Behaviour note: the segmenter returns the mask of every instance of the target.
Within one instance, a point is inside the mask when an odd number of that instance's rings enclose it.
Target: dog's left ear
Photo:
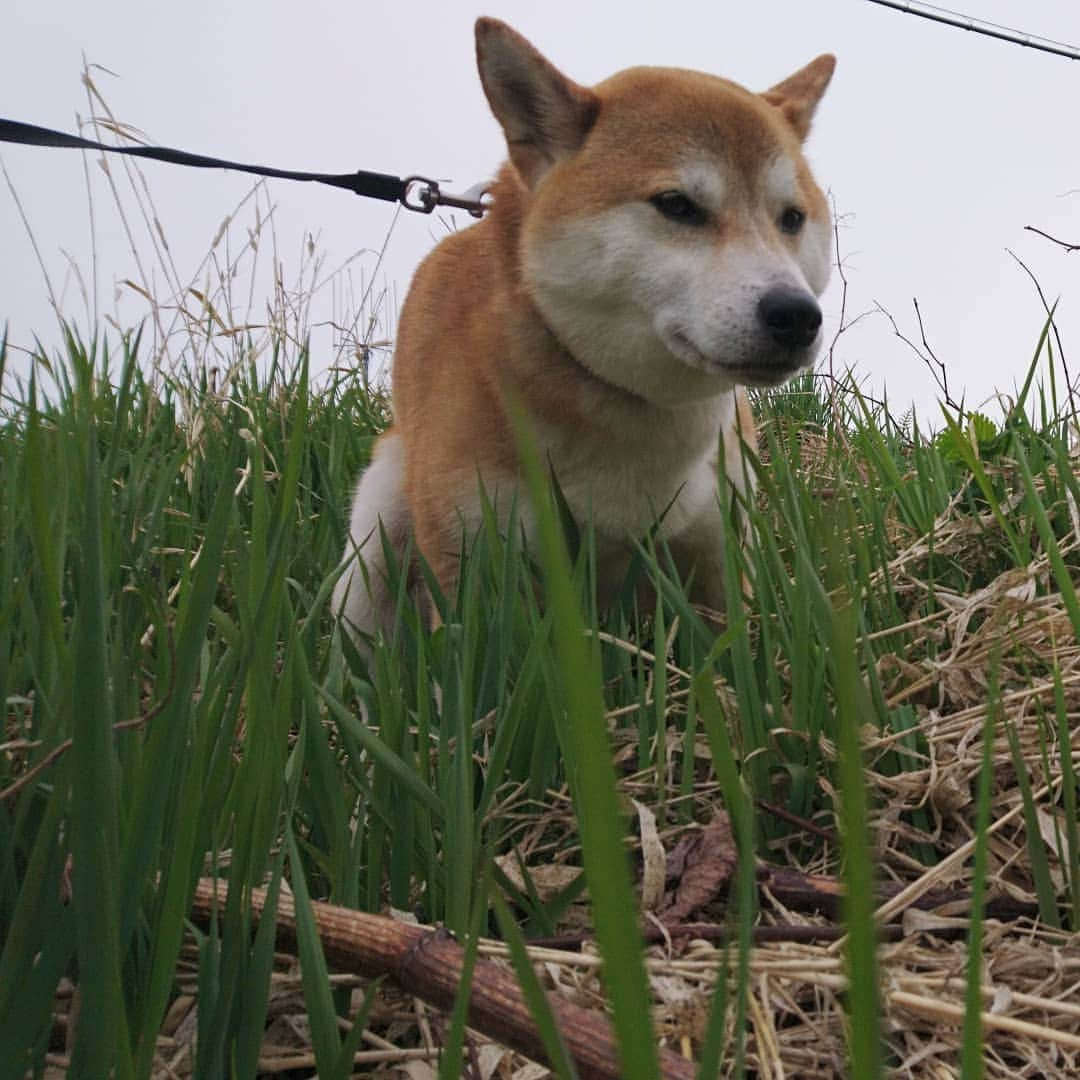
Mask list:
[[[475,30],[478,66],[482,85],[490,105],[505,134],[511,160],[527,186],[533,189],[546,171],[559,159],[577,150],[593,125],[599,108],[599,101],[593,92],[564,76],[523,37],[500,20],[484,17],[477,21]]]
[[[778,108],[801,140],[805,139],[809,131],[814,113],[829,83],[837,62],[833,55],[826,54],[820,56],[792,75],[761,95],[768,102]]]

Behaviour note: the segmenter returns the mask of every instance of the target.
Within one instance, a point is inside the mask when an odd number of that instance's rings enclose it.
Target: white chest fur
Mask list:
[[[735,409],[733,394],[725,394],[704,402],[673,409],[658,409],[642,404],[598,409],[587,432],[540,427],[539,439],[570,508],[579,521],[590,521],[598,537],[620,542],[642,537],[657,520],[662,518],[665,534],[674,539],[694,522],[715,510],[717,499],[717,465],[720,434],[734,423]]]

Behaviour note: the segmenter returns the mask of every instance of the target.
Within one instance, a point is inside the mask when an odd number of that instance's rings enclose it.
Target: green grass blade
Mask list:
[[[1062,861],[1066,865],[1071,915],[1071,929],[1074,933],[1080,930],[1080,821],[1078,817],[1077,778],[1072,758],[1072,740],[1069,725],[1069,717],[1060,667],[1055,663],[1053,672],[1058,756],[1062,773],[1062,795],[1066,850]]]
[[[734,1029],[735,1039],[732,1072],[737,1078],[745,1075],[745,1037],[750,985],[750,957],[753,927],[757,911],[756,850],[753,804],[745,788],[714,686],[714,673],[708,665],[694,679],[694,694],[713,755],[713,764],[736,839],[738,852],[735,884],[731,894],[735,899],[735,936],[738,951]],[[723,972],[719,975],[710,1010],[710,1029],[713,1035],[708,1058],[720,1053],[714,1041],[724,1030],[728,1000],[726,970],[727,954],[725,949]]]
[[[868,712],[860,700],[862,687],[857,664],[858,653],[856,615],[850,600],[836,611],[833,649],[836,669],[836,704],[838,731],[841,836],[844,859],[844,919],[847,931],[846,959],[850,989],[849,1035],[850,1075],[855,1080],[873,1080],[881,1076],[881,1011],[877,956],[877,933],[874,919],[875,899],[865,774],[859,733],[863,716]]]
[[[439,1080],[457,1080],[462,1071],[462,1057],[474,971],[479,943],[488,907],[488,895],[491,879],[489,861],[473,898],[473,906],[469,917],[462,962],[460,978],[444,1046],[439,1061]]]
[[[244,999],[243,1024],[238,1026],[235,1056],[237,1077],[255,1077],[258,1072],[259,1051],[265,1039],[265,1017],[270,994],[276,934],[276,919],[285,854],[284,847],[275,860],[273,872],[267,890],[251,951],[251,966],[247,992]]]
[[[999,654],[996,649],[990,658],[989,681],[989,703],[983,723],[981,761],[976,794],[975,846],[973,863],[964,1018],[962,1034],[961,1080],[982,1080],[985,1071],[982,1020],[983,953],[982,949],[985,889],[988,853],[987,829],[990,823],[990,810],[993,773],[993,748],[995,729],[1000,709],[1000,694],[998,683]]]
[[[549,497],[544,475],[524,418],[517,412],[516,425],[525,474],[538,527],[547,603],[552,612],[555,651],[562,671],[566,710],[557,723],[581,835],[583,860],[592,904],[597,938],[604,964],[603,977],[610,999],[619,1046],[622,1075],[629,1080],[642,1080],[658,1076],[658,1059],[633,886],[624,841],[624,828],[606,722],[599,668],[593,644],[587,638],[574,589],[571,563]]]
[[[100,469],[95,428],[87,426],[87,440],[84,519],[81,537],[81,560],[72,688],[71,815],[73,864],[72,875],[82,1006],[72,1066],[105,1075],[112,1067],[120,1079],[133,1075],[127,1020],[121,989],[118,884],[120,880],[116,794],[117,780],[112,731],[113,714],[108,679],[108,606],[103,558]]]
[[[414,798],[440,821],[444,819],[445,813],[442,801],[399,754],[390,749],[381,738],[343,705],[326,686],[318,688],[320,696],[326,704],[335,721],[351,737]]]
[[[510,950],[510,957],[521,989],[545,1049],[552,1071],[562,1080],[574,1080],[577,1074],[557,1024],[549,1001],[536,975],[526,949],[524,939],[503,897],[497,890],[492,890],[491,895],[501,935]]]
[[[305,874],[291,825],[286,824],[286,835],[291,873],[290,877],[294,900],[297,938],[304,994],[317,1070],[320,1075],[331,1076],[341,1053],[341,1041],[330,987],[329,974],[314,917]]]
[[[365,1026],[377,1000],[377,994],[383,981],[383,976],[371,981],[360,1007],[350,1021],[352,1026],[342,1043],[341,1050],[331,1079],[348,1080],[353,1074],[354,1057],[362,1042]]]
[[[1049,926],[1060,928],[1056,894],[1052,881],[1048,856],[1041,832],[1030,778],[1015,726],[1011,721],[1006,720],[1004,725],[1023,805],[1027,849],[1038,902],[1040,918]]]
[[[66,765],[60,765],[54,778],[59,787],[47,801],[29,863],[26,868],[0,953],[0,1047],[12,1048],[6,1060],[0,1054],[0,1077],[24,1077],[28,1063],[15,1048],[29,1049],[32,1039],[52,1029],[55,989],[60,977],[69,966],[75,945],[70,911],[65,913],[56,884],[61,879],[66,853],[64,846],[57,841],[61,820],[67,808],[66,801],[59,793],[67,789]],[[55,974],[55,980],[40,986],[30,985],[48,970]]]
[[[167,806],[170,786],[161,779],[175,776],[175,762],[183,761],[189,703],[199,676],[199,667],[208,624],[218,586],[222,559],[234,506],[233,492],[224,471],[205,531],[199,561],[186,584],[178,619],[173,659],[171,698],[149,729],[143,767],[132,781],[134,788],[129,829],[123,851],[122,876],[124,881],[144,881],[148,876]],[[134,930],[141,896],[137,889],[126,890],[121,902],[121,932],[125,942]]]
[[[1073,626],[1074,632],[1080,638],[1080,604],[1070,572],[1065,562],[1044,505],[1039,495],[1025,451],[1018,440],[1014,440],[1012,449],[1021,474],[1028,508],[1034,522],[1063,601]]]

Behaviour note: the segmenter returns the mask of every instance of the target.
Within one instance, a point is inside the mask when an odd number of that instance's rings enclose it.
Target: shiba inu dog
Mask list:
[[[506,138],[509,158],[491,187],[492,206],[482,222],[444,239],[419,267],[401,312],[393,373],[394,425],[381,436],[355,495],[349,540],[333,601],[350,628],[368,636],[386,627],[394,606],[385,581],[384,533],[394,551],[405,551],[410,534],[444,588],[456,581],[462,536],[480,526],[481,488],[503,508],[518,476],[517,449],[505,402],[511,393],[528,412],[538,444],[576,517],[592,522],[602,581],[617,584],[629,561],[628,541],[643,536],[661,513],[663,534],[681,566],[693,571],[698,601],[723,606],[722,512],[732,486],[745,493],[749,484],[739,440],[754,444],[753,422],[743,387],[777,385],[814,360],[823,316],[816,299],[826,286],[832,256],[828,206],[802,154],[802,144],[833,71],[834,57],[823,55],[761,95],[703,72],[647,67],[624,70],[590,90],[565,77],[519,34],[493,18],[476,23],[477,63],[484,92]]]

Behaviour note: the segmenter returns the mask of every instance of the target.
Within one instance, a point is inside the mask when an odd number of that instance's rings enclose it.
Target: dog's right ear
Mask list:
[[[475,29],[478,68],[485,95],[506,136],[511,161],[527,186],[532,189],[556,161],[578,149],[594,123],[599,109],[599,100],[594,93],[564,76],[523,37],[500,20],[483,17],[477,20]]]

